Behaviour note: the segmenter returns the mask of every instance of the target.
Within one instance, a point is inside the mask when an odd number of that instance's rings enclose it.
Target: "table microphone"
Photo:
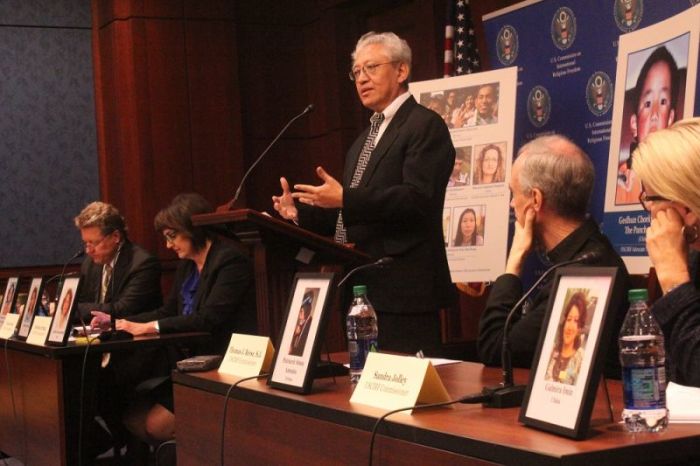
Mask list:
[[[239,197],[243,186],[246,180],[253,170],[277,141],[296,120],[313,111],[315,107],[313,104],[309,104],[302,112],[292,118],[282,129],[258,157],[245,173],[241,180],[233,198],[227,205],[227,209],[231,210]]]
[[[603,251],[593,250],[573,259],[555,264],[548,268],[517,302],[508,313],[504,326],[501,359],[503,381],[497,386],[484,388],[481,393],[466,396],[462,398],[461,403],[483,403],[485,407],[506,408],[521,406],[524,395],[526,385],[515,385],[513,381],[513,374],[512,357],[508,336],[511,325],[512,318],[522,305],[537,288],[542,281],[558,268],[569,265],[591,262],[601,257]]]
[[[58,279],[57,287],[56,300],[58,300],[60,291],[62,288],[64,280],[67,277],[65,272],[68,265],[74,260],[78,258],[83,256],[85,253],[84,247],[81,247],[72,257],[65,262],[63,266],[60,274],[52,276],[47,281],[45,285],[47,285],[54,280]]]
[[[340,288],[348,278],[356,273],[356,272],[370,268],[379,267],[384,267],[389,265],[393,263],[394,259],[389,256],[385,256],[372,263],[362,265],[354,268],[349,271],[338,283],[337,287]]]

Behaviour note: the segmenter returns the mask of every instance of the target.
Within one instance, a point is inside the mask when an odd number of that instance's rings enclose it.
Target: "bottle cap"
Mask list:
[[[358,296],[364,295],[367,293],[367,289],[366,285],[355,285],[357,286],[353,286],[353,296],[357,297]]]
[[[628,292],[628,300],[631,301],[644,301],[648,300],[648,293],[647,289],[630,289]]]

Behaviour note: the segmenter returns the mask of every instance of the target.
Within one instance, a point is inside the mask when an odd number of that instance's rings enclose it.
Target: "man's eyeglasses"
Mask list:
[[[108,237],[113,233],[113,231],[109,233],[104,235],[101,239],[92,241],[87,241],[83,242],[83,246],[85,250],[95,249]]]
[[[364,72],[368,76],[373,76],[376,74],[378,67],[383,65],[396,63],[396,61],[391,61],[382,63],[374,64],[366,64],[360,67],[355,67],[350,71],[348,75],[350,80],[355,81],[359,78],[361,73]]]
[[[639,196],[639,201],[645,211],[650,211],[650,202],[670,202],[670,200],[664,197],[656,195],[649,195],[644,191],[642,191]]]

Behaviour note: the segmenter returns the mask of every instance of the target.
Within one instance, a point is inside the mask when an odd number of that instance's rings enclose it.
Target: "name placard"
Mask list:
[[[382,409],[388,411],[414,405],[418,402],[423,403],[436,403],[450,400],[449,396],[437,372],[428,359],[423,359],[407,356],[401,356],[371,352],[368,357],[360,379],[350,401]]]
[[[256,376],[263,372],[268,372],[275,352],[274,348],[269,337],[266,337],[233,333],[228,348],[223,360],[218,370],[219,373],[230,375],[242,378]]]
[[[44,346],[51,326],[52,318],[51,316],[35,316],[32,325],[29,335],[27,339],[27,343],[42,346]]]
[[[17,328],[18,322],[21,314],[7,314],[2,325],[0,328],[0,338],[5,339],[11,338],[14,334]]]

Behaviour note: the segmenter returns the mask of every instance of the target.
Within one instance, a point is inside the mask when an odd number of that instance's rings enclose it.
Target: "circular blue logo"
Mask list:
[[[532,88],[528,95],[527,107],[529,119],[532,125],[539,128],[543,126],[548,122],[551,112],[551,99],[547,89],[539,85]]]
[[[623,32],[629,32],[635,30],[640,24],[643,14],[643,0],[615,0],[614,5],[614,19],[619,29]]]
[[[518,56],[519,44],[517,31],[510,25],[505,25],[500,30],[497,37],[497,47],[496,47],[498,59],[502,64],[507,66],[512,64]]]
[[[586,101],[589,109],[595,116],[600,116],[608,112],[612,105],[613,86],[610,77],[605,73],[600,71],[595,73],[588,79],[586,90]]]
[[[551,26],[551,35],[554,45],[561,50],[565,50],[572,46],[575,40],[577,30],[576,27],[576,19],[572,10],[567,7],[560,7],[555,13],[552,19]]]

